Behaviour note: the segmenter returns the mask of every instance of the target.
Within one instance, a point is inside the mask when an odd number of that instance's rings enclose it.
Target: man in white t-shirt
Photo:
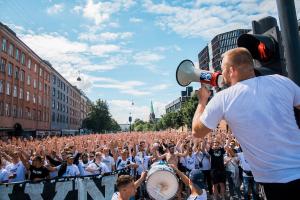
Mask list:
[[[98,151],[95,155],[95,162],[89,164],[87,168],[86,167],[86,171],[87,171],[95,175],[99,175],[101,174],[108,173],[109,171],[108,167],[102,162],[102,154],[99,152]]]
[[[109,155],[109,148],[105,147],[104,146],[103,152],[103,156],[102,161],[108,168],[109,172],[115,171],[115,161],[113,157]]]
[[[288,78],[278,75],[274,75],[255,77],[253,59],[249,51],[244,48],[238,48],[227,51],[224,55],[221,68],[222,68],[224,82],[230,87],[216,94],[207,105],[210,92],[203,86],[199,91],[199,101],[197,109],[194,116],[192,129],[194,137],[203,137],[212,129],[216,128],[221,119],[225,119],[244,151],[244,154],[251,167],[255,180],[263,184],[267,198],[272,199],[276,198],[283,199],[290,199],[286,195],[296,196],[300,187],[300,132],[295,120],[294,107],[300,110],[300,88]]]

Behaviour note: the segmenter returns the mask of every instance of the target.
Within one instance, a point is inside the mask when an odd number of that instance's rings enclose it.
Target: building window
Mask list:
[[[14,78],[17,79],[18,79],[19,71],[18,67],[15,67],[14,72]]]
[[[20,59],[19,49],[16,48],[15,58],[18,62]]]
[[[52,83],[55,84],[56,84],[56,76],[54,74],[52,78]]]
[[[6,103],[5,106],[5,114],[6,116],[10,116],[10,104]]]
[[[35,62],[34,67],[34,72],[37,73],[37,64]]]
[[[4,104],[1,100],[0,102],[0,116],[3,116],[4,114]]]
[[[20,79],[23,83],[25,75],[25,71],[23,70],[21,70],[20,73]]]
[[[27,107],[25,109],[25,114],[27,118],[27,119],[31,119],[31,116],[30,109],[31,108]]]
[[[57,112],[57,116],[56,121],[58,124],[59,120],[59,114]]]
[[[39,68],[39,76],[42,76],[43,75],[43,71],[42,68]]]
[[[29,57],[28,62],[28,66],[27,64],[29,70],[30,68],[31,70],[31,59]]]
[[[59,102],[57,102],[57,106],[56,104],[57,107],[57,110],[59,110]]]
[[[33,87],[36,88],[37,86],[36,82],[37,83],[36,79],[35,78],[33,81]]]
[[[4,38],[2,38],[2,51],[6,52],[7,50],[7,40]]]
[[[19,107],[18,110],[18,117],[21,118],[23,117],[23,111],[22,107]]]
[[[8,65],[8,75],[11,76],[12,76],[12,72],[13,68],[12,70],[13,66],[12,68],[12,63],[8,63],[7,67]]]
[[[11,83],[7,82],[6,87],[6,94],[9,95],[10,95],[10,84]]]
[[[41,121],[42,120],[41,111],[39,109],[38,114],[38,120]]]
[[[42,100],[40,94],[38,97],[38,101],[39,105],[42,105]]]
[[[56,91],[55,93],[55,88],[53,88],[52,92],[52,96],[56,96],[55,95]]]
[[[19,88],[21,89],[18,91],[20,91],[19,95],[19,99],[23,99],[24,93],[23,92],[23,88]]]
[[[8,51],[10,56],[13,57],[14,47],[14,45],[10,43],[9,47],[9,51]]]
[[[0,71],[5,72],[6,64],[6,60],[3,58],[1,58],[0,69]]]
[[[26,101],[30,101],[30,94],[28,90],[26,93]]]
[[[27,85],[30,85],[31,83],[31,78],[29,74],[27,77]]]
[[[0,80],[0,93],[3,93],[3,80]]]
[[[36,109],[33,109],[32,112],[32,119],[34,120],[38,119],[36,117]]]
[[[39,80],[39,90],[42,91],[42,84]]]
[[[52,105],[52,109],[55,109],[55,100],[53,100]]]
[[[32,96],[33,103],[35,104],[36,102],[36,98],[34,93]]]
[[[14,85],[13,93],[13,97],[18,97],[17,86],[18,85]]]
[[[23,52],[21,55],[21,64],[24,65],[25,65],[25,54]]]
[[[13,105],[13,110],[12,108],[13,112],[13,117],[17,117],[17,106],[15,105]]]

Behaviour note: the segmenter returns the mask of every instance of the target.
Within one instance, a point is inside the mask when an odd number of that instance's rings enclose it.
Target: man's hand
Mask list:
[[[205,106],[211,94],[211,90],[210,92],[205,86],[202,86],[198,91],[198,99],[200,104],[200,102],[203,103]]]

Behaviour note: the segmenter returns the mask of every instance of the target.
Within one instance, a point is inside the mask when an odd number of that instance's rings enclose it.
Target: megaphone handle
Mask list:
[[[201,86],[202,88],[202,86],[207,88],[205,89],[212,90],[212,86],[208,84],[203,84],[202,82]]]

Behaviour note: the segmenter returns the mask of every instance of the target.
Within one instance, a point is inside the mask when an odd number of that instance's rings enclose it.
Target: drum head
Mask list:
[[[178,180],[176,176],[170,171],[162,170],[157,170],[157,171],[149,176],[147,180],[146,188],[149,195],[152,199],[159,200],[167,200],[172,198],[176,195],[178,188]]]

